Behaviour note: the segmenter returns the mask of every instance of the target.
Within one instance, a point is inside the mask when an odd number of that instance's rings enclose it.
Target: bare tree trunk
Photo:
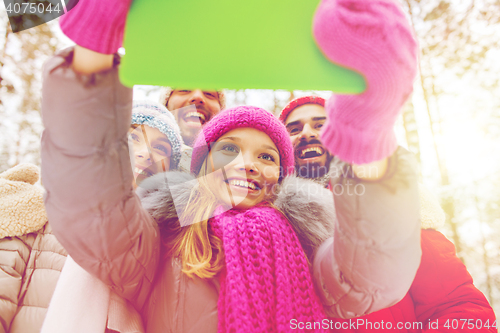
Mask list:
[[[464,262],[464,257],[462,251],[463,249],[455,220],[455,200],[449,193],[443,201],[443,209],[448,217],[447,221],[452,231],[452,235],[458,257]],[[441,184],[444,186],[450,186],[450,181],[445,161],[441,157],[440,151],[435,139],[435,135],[434,124],[439,126],[438,132],[439,136],[442,136],[440,120],[435,121],[431,115],[430,109],[428,101],[428,97],[426,97],[427,112],[430,122],[432,135],[441,178]],[[434,84],[434,77],[432,74],[427,77],[431,80],[432,93],[431,93],[436,103],[436,109],[438,99]],[[422,82],[422,89],[426,90],[423,84],[423,79]],[[439,111],[437,111],[438,115]]]
[[[422,72],[422,62],[426,55],[424,48],[422,59],[421,57],[419,68],[420,82],[423,92],[427,113],[429,118],[431,134],[437,161],[440,173],[441,183],[442,186],[446,186],[450,185],[447,168],[441,157],[437,143],[434,128],[435,123],[431,114],[429,100],[429,93],[424,82],[424,76]],[[442,206],[447,216],[447,221],[451,228],[453,241],[455,245],[458,257],[464,262],[460,237],[458,233],[457,226],[455,222],[455,206],[453,196],[447,195],[442,202]],[[409,0],[405,0],[409,11],[411,22],[414,29],[415,29],[413,18],[412,6]],[[433,75],[429,75],[427,79],[431,80],[432,92],[433,97],[437,99],[436,93],[434,89],[434,79]]]

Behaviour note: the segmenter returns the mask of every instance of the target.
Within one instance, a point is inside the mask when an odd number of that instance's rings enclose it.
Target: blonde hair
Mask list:
[[[186,274],[190,277],[211,278],[218,274],[225,265],[223,247],[223,243],[221,239],[215,235],[209,227],[208,222],[219,202],[213,192],[209,187],[206,176],[207,175],[208,157],[206,157],[200,169],[197,180],[197,184],[191,191],[188,202],[177,223],[174,223],[169,226],[163,226],[165,230],[167,237],[163,242],[168,250],[167,257],[172,256],[181,260],[182,272]],[[280,214],[286,218],[285,213],[272,203],[272,197],[271,200],[264,203],[264,206],[271,207],[277,210]],[[196,222],[187,226],[182,226],[180,221]]]
[[[222,240],[213,234],[208,225],[208,221],[214,211],[217,204],[217,200],[215,196],[209,188],[206,178],[207,170],[207,159],[205,159],[198,177],[198,185],[191,190],[190,196],[187,204],[178,222],[172,228],[169,232],[174,237],[164,242],[169,250],[166,255],[180,258],[182,263],[182,271],[190,277],[196,276],[202,278],[210,278],[216,275],[224,266],[224,260]],[[201,221],[185,226],[181,226],[181,221]]]

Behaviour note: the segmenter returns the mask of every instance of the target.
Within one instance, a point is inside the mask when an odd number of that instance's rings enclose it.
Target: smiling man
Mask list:
[[[217,91],[203,90],[197,89],[193,90],[183,89],[175,89],[168,87],[163,87],[160,97],[160,103],[165,106],[173,114],[176,121],[179,126],[182,138],[184,142],[181,159],[179,166],[179,170],[189,172],[192,152],[192,147],[202,127],[214,116],[225,108],[225,93],[221,90]]]
[[[324,108],[325,100],[318,96],[306,96],[293,99],[282,111],[279,118],[285,125],[289,133],[294,148],[296,172],[298,176],[303,178],[326,179],[328,173],[330,169],[330,164],[332,160],[332,156],[322,144],[320,140],[320,131],[326,120],[326,113]]]
[[[173,114],[180,128],[182,137],[186,145],[192,146],[202,126],[210,120],[215,115],[225,108],[225,96],[223,91],[214,91],[195,89],[196,90],[180,89],[173,89],[169,87],[165,87],[162,91],[160,98],[160,102]]]

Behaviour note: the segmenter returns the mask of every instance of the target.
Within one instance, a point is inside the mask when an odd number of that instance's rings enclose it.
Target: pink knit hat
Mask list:
[[[400,5],[397,0],[322,0],[316,11],[313,23],[313,33],[316,41],[323,54],[331,61],[364,74],[367,84],[366,91],[358,95],[335,95],[326,103],[327,121],[323,127],[321,140],[332,154],[349,163],[364,164],[390,156],[398,148],[393,127],[404,103],[412,91],[417,68],[417,57],[418,47],[411,27]]]
[[[284,123],[291,112],[298,107],[299,107],[306,104],[316,104],[324,107],[325,105],[325,99],[321,97],[317,96],[313,96],[311,95],[309,96],[305,96],[296,98],[289,102],[283,109],[280,114],[279,119]]]
[[[284,125],[271,113],[261,108],[250,106],[239,106],[223,111],[210,120],[202,129],[194,145],[191,163],[191,173],[198,174],[203,163],[208,154],[211,143],[215,143],[221,136],[230,131],[237,128],[254,128],[268,135],[269,137],[277,147],[280,157],[281,177],[294,173],[294,161],[293,148],[287,131]]]

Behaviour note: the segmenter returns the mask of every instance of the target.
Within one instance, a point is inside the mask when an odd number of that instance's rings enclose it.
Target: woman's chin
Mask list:
[[[257,200],[254,198],[245,197],[239,196],[234,196],[233,194],[233,200],[231,204],[232,207],[234,202],[234,206],[233,208],[241,210],[248,209],[253,207],[259,204],[262,200]]]
[[[250,204],[242,203],[237,205],[233,208],[239,210],[244,210],[249,209],[255,206],[257,204]]]

